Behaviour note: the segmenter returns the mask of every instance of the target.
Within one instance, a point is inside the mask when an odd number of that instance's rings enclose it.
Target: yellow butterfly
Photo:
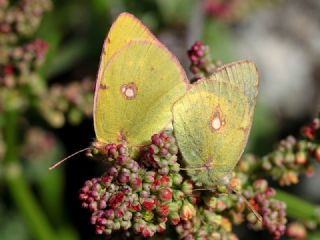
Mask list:
[[[258,90],[258,74],[255,64],[249,61],[243,61],[226,65],[220,68],[209,78],[200,80],[180,99],[173,105],[173,126],[178,146],[185,162],[188,174],[198,183],[208,187],[223,183],[226,177],[230,174],[240,158],[243,152],[247,142],[252,122]]]
[[[94,107],[94,125],[97,141],[105,143],[117,143],[125,141],[132,146],[138,146],[148,141],[153,134],[159,132],[169,124],[172,120],[171,108],[173,103],[185,93],[188,86],[188,81],[185,73],[175,56],[170,53],[150,32],[139,20],[129,13],[121,13],[112,25],[104,44],[103,51],[101,56],[96,85]]]

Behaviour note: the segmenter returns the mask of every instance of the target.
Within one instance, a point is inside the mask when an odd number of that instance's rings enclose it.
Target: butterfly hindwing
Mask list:
[[[99,91],[100,82],[102,78],[102,74],[107,64],[110,60],[113,54],[123,47],[129,42],[135,40],[153,41],[158,42],[158,41],[155,37],[142,22],[130,13],[124,12],[119,15],[113,23],[104,42],[102,53],[100,57],[100,64],[97,76],[96,87],[96,91]],[[97,94],[95,94],[95,103],[96,99]],[[96,105],[94,104],[94,110]]]
[[[231,172],[241,156],[245,147],[251,126],[257,92],[257,87],[258,75],[254,64],[250,62],[238,62],[233,64],[224,66],[208,78],[199,81],[180,99],[174,104],[173,111],[174,121],[173,126],[178,145],[185,162],[189,174],[198,182],[204,185],[209,186],[214,185]]]

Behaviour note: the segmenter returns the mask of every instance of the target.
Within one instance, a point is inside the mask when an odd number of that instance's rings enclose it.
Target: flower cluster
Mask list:
[[[318,140],[319,142],[320,130],[320,116],[319,116],[313,120],[310,124],[303,127],[302,130],[302,134],[306,139],[311,140]]]
[[[234,187],[243,188],[242,195],[240,192],[234,193],[228,192],[223,185],[214,192],[207,192],[203,193],[199,196],[201,201],[196,208],[196,217],[182,221],[177,225],[176,229],[180,239],[227,239],[231,240],[238,239],[236,235],[232,231],[232,224],[238,225],[247,220],[250,228],[256,230],[261,230],[266,229],[272,235],[274,239],[279,239],[285,232],[286,217],[285,206],[282,202],[274,199],[275,190],[269,187],[267,181],[259,179],[253,182],[250,186],[246,180],[234,176],[231,180],[229,187]]]
[[[221,64],[219,61],[215,61],[211,60],[211,59],[208,46],[204,45],[201,41],[196,41],[188,51],[188,56],[191,63],[190,68],[191,72],[194,74],[194,78],[191,81],[193,82],[198,80],[203,77],[206,77],[213,73]]]
[[[122,229],[126,230],[132,226],[131,220],[133,216],[133,211],[129,211],[129,209],[138,209],[138,206],[141,207],[138,201],[138,196],[134,190],[142,187],[142,180],[138,175],[139,168],[137,163],[129,157],[127,148],[123,145],[118,145],[110,144],[101,149],[101,145],[92,152],[99,150],[99,155],[104,156],[104,160],[110,167],[102,178],[95,178],[86,182],[84,187],[81,190],[80,198],[83,202],[82,207],[90,209],[93,213],[91,219],[92,224],[95,224],[97,233],[100,234],[104,233],[111,234],[113,230],[117,230]]]
[[[48,48],[47,43],[39,39],[33,41],[22,46],[12,48],[4,49],[1,61],[0,70],[0,86],[3,86],[7,88],[15,88],[26,85],[31,84],[30,88],[38,86],[38,81],[41,81],[32,73],[40,67],[43,62],[45,56]],[[34,79],[33,81],[26,81],[26,76],[31,74]]]
[[[32,127],[27,130],[24,141],[25,143],[21,149],[22,155],[25,158],[29,161],[36,162],[40,163],[38,162],[41,160],[51,152],[54,148],[56,144],[56,140],[53,134],[42,129],[37,127]]]
[[[304,140],[298,140],[290,135],[289,137],[281,141],[276,150],[262,159],[262,167],[265,171],[269,171],[273,178],[273,179],[278,180],[280,185],[289,185],[298,183],[298,176],[301,172],[311,176],[314,170],[310,157],[310,153],[312,153],[315,146]]]
[[[0,3],[0,39],[0,44],[9,44],[16,43],[21,35],[25,37],[32,35],[38,28],[43,16],[44,12],[45,12],[51,9],[51,0],[21,0],[11,7],[8,0],[2,0]]]
[[[86,182],[84,187],[81,189],[80,198],[83,202],[83,207],[89,209],[92,213],[91,221],[96,227],[96,232],[100,234],[104,233],[109,235],[118,230],[127,231],[128,234],[140,234],[146,237],[150,237],[159,232],[163,232],[166,228],[167,221],[177,224],[181,219],[188,219],[194,216],[185,209],[191,198],[194,202],[196,199],[187,197],[192,193],[192,185],[188,182],[183,182],[182,176],[177,173],[176,155],[177,151],[173,137],[163,132],[152,137],[152,143],[143,150],[141,154],[141,159],[153,160],[153,162],[141,163],[132,159],[126,146],[122,144],[117,145],[113,144],[102,145],[104,144],[94,143],[91,155],[103,160],[107,165],[107,169],[103,177],[99,178],[95,178]],[[155,164],[157,159],[157,165],[155,169],[148,169],[145,164]],[[165,154],[164,148],[168,150]],[[176,213],[181,211],[181,215]]]
[[[79,82],[77,80],[66,85],[54,85],[45,92],[40,96],[42,100],[38,103],[38,108],[42,115],[52,126],[57,127],[61,127],[67,120],[72,124],[79,124],[84,117],[88,117],[92,115],[93,93],[93,81],[90,79],[85,79]]]
[[[180,166],[177,162],[177,157],[178,149],[173,136],[167,132],[161,132],[160,134],[156,134],[152,136],[151,140],[151,144],[143,149],[143,155],[142,153],[143,159],[142,164],[146,167],[150,167],[154,169],[158,169],[158,173],[161,174],[166,175],[170,172],[175,173],[179,171]]]
[[[206,12],[209,16],[213,16],[222,19],[227,19],[231,17],[231,15],[233,12],[235,5],[237,2],[237,0],[206,0],[204,3],[204,7]]]
[[[261,223],[253,211],[247,215],[247,219],[253,229],[259,230],[263,228],[267,229],[274,239],[279,239],[285,233],[287,220],[286,217],[286,205],[282,202],[278,200],[274,199],[276,193],[273,188],[268,187],[268,182],[263,179],[257,179],[252,186],[248,187],[244,192],[244,196],[248,199],[250,203],[256,211],[263,218]]]
[[[188,221],[183,221],[176,227],[176,231],[179,235],[179,239],[189,240],[198,239],[217,239],[236,240],[238,239],[234,233],[232,233],[232,224],[228,218],[215,213],[214,212],[204,208],[199,208],[196,217],[191,219]]]
[[[275,190],[268,187],[268,182],[263,178],[276,180],[280,186],[287,186],[298,183],[299,179],[299,175],[304,174],[308,176],[312,175],[314,171],[316,163],[320,161],[320,115],[309,124],[303,127],[301,132],[301,136],[297,138],[290,136],[280,142],[277,146],[274,151],[261,158],[251,155],[245,155],[238,164],[235,171],[237,177],[241,187],[237,190],[248,200],[247,207],[238,199],[237,203],[232,202],[232,196],[224,200],[221,196],[210,196],[208,206],[219,206],[223,211],[233,224],[237,224],[241,223],[246,219],[249,223],[250,228],[256,230],[266,229],[277,240],[286,232],[287,236],[297,239],[304,239],[309,231],[315,230],[319,226],[320,220],[316,207],[303,217],[304,221],[299,220],[289,224],[286,231],[286,207],[284,203],[276,199],[279,195],[275,196]],[[290,204],[291,195],[281,193],[279,199],[287,199]],[[225,233],[220,228],[219,233]],[[195,44],[197,50],[199,43]],[[215,214],[220,211],[215,209]],[[313,207],[305,203],[311,209]],[[196,63],[195,59],[190,61]],[[197,56],[202,56],[200,52]],[[206,64],[210,66],[210,61]],[[197,77],[197,72],[194,76]],[[202,223],[206,222],[202,220]]]
[[[308,176],[312,175],[314,171],[314,164],[320,160],[320,145],[318,137],[320,131],[319,117],[317,117],[309,125],[302,127],[302,138],[298,139],[292,136],[289,136],[280,142],[274,151],[264,157],[260,160],[256,159],[252,156],[242,160],[239,165],[239,170],[248,173],[252,176],[260,174],[265,175],[270,175],[274,180],[278,181],[281,186],[287,186],[298,183],[298,178],[300,174],[304,174]]]
[[[208,16],[216,18],[225,22],[234,22],[240,19],[261,7],[278,3],[280,1],[274,0],[204,0],[203,7],[205,12]]]
[[[31,99],[37,96],[45,91],[45,86],[42,78],[39,76],[38,71],[43,61],[47,51],[47,44],[41,40],[38,39],[24,45],[15,47],[4,48],[2,52],[2,57],[0,60],[0,90],[5,89],[7,91],[0,91],[0,108],[2,111],[15,109],[24,110],[31,105]]]
[[[0,111],[7,111],[14,110],[25,111],[29,108],[36,108],[45,119],[54,127],[61,127],[67,120],[73,124],[79,123],[84,116],[90,116],[92,112],[93,88],[93,82],[87,78],[80,83],[75,82],[66,86],[58,85],[48,86],[43,77],[39,74],[39,70],[45,62],[48,48],[47,43],[40,39],[30,40],[27,37],[34,33],[37,29],[44,13],[51,8],[51,1],[47,0],[20,0],[12,6],[6,1],[1,1],[0,4],[1,11],[0,16],[0,45],[1,49],[0,64]]]
[[[177,161],[178,149],[172,133],[164,131],[152,136],[150,144],[142,148],[141,153],[132,158],[131,150],[123,144],[104,144],[97,142],[93,144],[90,155],[105,162],[106,166],[105,174],[101,177],[88,180],[81,190],[80,197],[83,207],[89,209],[92,213],[91,222],[95,225],[97,234],[105,234],[110,236],[118,230],[133,238],[137,236],[151,237],[170,228],[175,230],[181,239],[238,239],[232,231],[232,224],[240,224],[247,220],[252,229],[259,230],[266,229],[277,239],[284,233],[286,220],[285,215],[285,206],[280,202],[274,199],[274,190],[268,186],[266,181],[258,180],[251,185],[248,178],[234,175],[231,179],[228,186],[217,186],[216,190],[203,191],[196,189],[192,180],[181,171]],[[262,216],[262,222],[254,215],[253,211]],[[236,190],[237,194],[231,192]],[[241,190],[245,196],[240,194]]]
[[[288,224],[286,234],[291,239],[295,239],[299,240],[313,238],[313,233],[317,233],[318,230],[320,225],[320,208],[317,206],[314,207],[312,212],[312,206],[311,204],[305,206],[310,207],[311,207],[308,211],[310,213],[306,216],[300,217],[295,219],[291,222]],[[305,208],[300,208],[305,210]]]
[[[22,0],[15,3],[14,5],[10,5],[8,1],[4,0],[0,5],[1,10],[0,15],[0,65],[0,89],[6,89],[6,91],[0,91],[0,110],[4,111],[16,109],[23,110],[30,106],[30,99],[46,89],[42,79],[37,72],[45,59],[48,47],[46,43],[40,39],[30,40],[27,37],[34,33],[37,29],[42,18],[43,13],[51,7],[51,2],[47,0]]]

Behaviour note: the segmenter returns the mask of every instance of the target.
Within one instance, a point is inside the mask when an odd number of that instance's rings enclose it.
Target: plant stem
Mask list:
[[[276,198],[281,201],[285,202],[287,205],[287,212],[288,216],[296,219],[303,220],[309,220],[314,219],[316,211],[316,209],[319,207],[306,201],[300,198],[286,192],[285,192],[278,189],[275,191],[277,191]]]
[[[54,233],[49,223],[44,214],[39,207],[38,203],[34,197],[31,190],[26,181],[21,170],[18,160],[18,144],[17,140],[18,136],[17,126],[18,115],[16,111],[6,112],[6,124],[4,130],[4,134],[6,145],[6,153],[4,162],[6,175],[6,180],[9,191],[13,200],[19,209],[25,220],[32,234],[34,239],[41,240],[51,240],[55,239]]]

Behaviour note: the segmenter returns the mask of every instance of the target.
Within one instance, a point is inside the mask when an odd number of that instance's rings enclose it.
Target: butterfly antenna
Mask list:
[[[253,206],[242,193],[238,192],[237,191],[233,189],[232,191],[238,195],[239,196],[243,198],[247,206],[253,213],[257,218],[259,222],[263,223],[263,219],[261,215],[259,214]]]
[[[67,160],[80,153],[86,151],[90,149],[90,147],[86,147],[88,148],[85,148],[74,153],[61,160],[50,167],[49,168],[50,171],[57,167],[63,163]]]

